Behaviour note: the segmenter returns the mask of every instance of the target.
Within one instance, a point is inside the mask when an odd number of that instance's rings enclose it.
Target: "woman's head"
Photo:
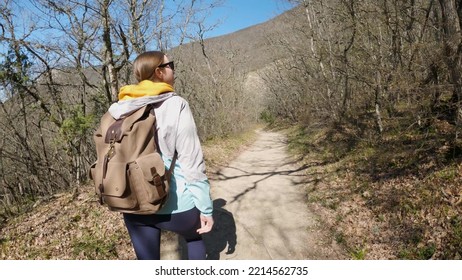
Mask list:
[[[174,79],[173,66],[173,61],[169,61],[168,57],[162,52],[158,51],[149,51],[139,55],[135,60],[133,64],[133,72],[135,77],[138,82],[145,80],[150,80],[154,82],[164,82],[169,84],[173,86]]]

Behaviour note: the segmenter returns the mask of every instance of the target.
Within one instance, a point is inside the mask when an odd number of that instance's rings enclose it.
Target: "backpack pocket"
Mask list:
[[[151,204],[160,207],[165,201],[167,197],[169,189],[168,183],[165,179],[165,165],[159,153],[152,153],[138,158],[129,165],[129,178],[131,186],[136,186],[137,190],[138,198],[140,202],[140,208],[143,208],[143,205]],[[147,207],[152,207],[148,205]]]
[[[136,193],[129,187],[127,177],[128,168],[126,163],[118,162],[113,162],[109,161],[107,164],[106,175],[103,180],[103,184],[102,189],[97,183],[96,188],[97,193],[101,195],[105,204],[112,208],[133,209],[137,207],[138,203]]]

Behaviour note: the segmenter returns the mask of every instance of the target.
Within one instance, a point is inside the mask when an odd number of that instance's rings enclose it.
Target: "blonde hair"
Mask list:
[[[160,51],[149,51],[141,54],[134,60],[133,67],[133,72],[134,76],[138,82],[145,80],[149,80],[154,81],[156,68],[163,63],[164,58],[165,54]]]

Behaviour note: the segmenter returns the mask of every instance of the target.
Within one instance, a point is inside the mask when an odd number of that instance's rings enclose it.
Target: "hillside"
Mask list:
[[[205,47],[205,51],[212,61],[221,68],[230,67],[230,57],[234,65],[238,65],[240,70],[244,72],[253,72],[264,68],[277,60],[287,56],[286,46],[281,42],[288,39],[280,36],[293,28],[294,22],[290,19],[297,13],[300,8],[294,8],[268,21],[228,34],[203,40]],[[202,51],[198,42],[183,45],[172,49],[171,52],[176,56],[202,56]]]

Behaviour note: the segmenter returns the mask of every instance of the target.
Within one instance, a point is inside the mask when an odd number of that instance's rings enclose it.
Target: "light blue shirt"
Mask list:
[[[212,202],[209,194],[210,192],[210,185],[208,179],[204,180],[191,182],[188,183],[177,160],[174,168],[174,172],[170,184],[169,196],[167,202],[156,214],[166,214],[183,212],[191,209],[195,207],[205,216],[212,216]],[[166,163],[166,168],[170,168],[171,159],[167,159],[163,156],[164,163]]]

